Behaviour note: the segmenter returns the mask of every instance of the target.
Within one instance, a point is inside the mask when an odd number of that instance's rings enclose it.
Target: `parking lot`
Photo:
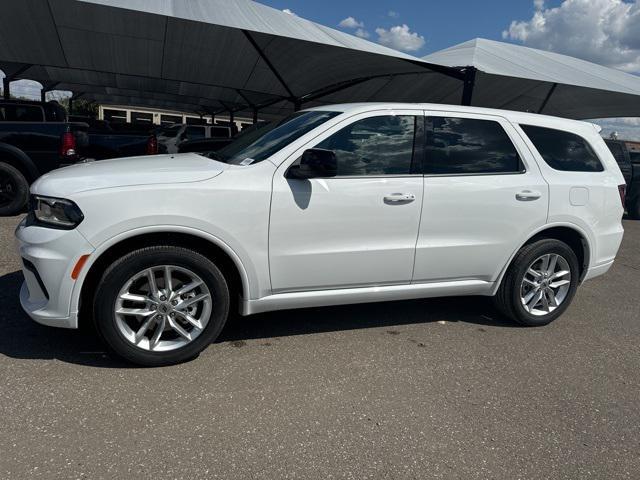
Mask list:
[[[583,286],[568,313],[549,328],[522,329],[500,319],[485,298],[457,298],[373,304],[272,313],[236,320],[228,325],[221,340],[208,348],[198,359],[179,366],[157,369],[135,369],[106,357],[100,344],[86,333],[45,328],[30,321],[18,305],[18,291],[22,279],[11,236],[19,218],[0,218],[0,301],[0,479],[45,478],[257,478],[574,478],[637,478],[640,467],[640,222],[625,221],[626,237],[612,272]]]

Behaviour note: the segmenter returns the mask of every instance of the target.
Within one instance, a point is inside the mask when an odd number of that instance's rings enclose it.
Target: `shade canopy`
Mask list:
[[[633,116],[640,116],[640,77],[568,56],[507,43],[482,39],[475,39],[423,57],[424,60],[445,66],[475,69],[475,80],[471,101],[473,105],[524,111],[540,112],[546,114],[579,119]],[[457,99],[455,94],[444,101]]]
[[[164,101],[173,108],[177,104],[184,104],[184,109],[192,111],[251,110],[255,107],[274,113],[290,111],[299,103],[312,104],[327,95],[353,85],[387,76],[429,72],[438,77],[450,75],[459,82],[457,70],[429,64],[411,56],[248,0],[21,0],[7,2],[0,17],[0,68],[12,79],[26,78],[38,81],[48,89],[70,90],[87,98],[104,100],[110,96],[129,99],[131,104],[156,105]]]
[[[262,117],[280,117],[298,108],[333,103],[379,101],[464,104],[547,113],[572,118],[590,118],[614,116],[640,116],[640,78],[570,57],[503,43],[477,39],[420,59],[248,0],[17,0],[3,3],[0,19],[0,67],[10,79],[31,79],[41,82],[46,90],[69,90],[87,100],[213,114],[229,111],[250,115],[258,108]]]

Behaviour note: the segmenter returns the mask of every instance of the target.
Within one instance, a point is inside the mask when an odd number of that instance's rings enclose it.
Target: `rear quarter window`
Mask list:
[[[561,171],[588,172],[599,172],[604,171],[602,163],[589,143],[581,136],[568,132],[549,128],[526,125],[519,125],[529,138],[544,160],[551,168]]]

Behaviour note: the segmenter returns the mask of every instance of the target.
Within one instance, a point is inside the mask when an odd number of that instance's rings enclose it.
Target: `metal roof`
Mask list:
[[[216,113],[225,110],[249,114],[258,106],[262,115],[275,117],[287,114],[303,102],[305,107],[334,103],[369,101],[424,102],[458,104],[468,102],[474,105],[525,111],[537,111],[572,118],[593,118],[611,116],[640,116],[640,78],[566,56],[498,42],[476,39],[420,59],[248,0],[14,0],[3,3],[0,19],[0,67],[10,78],[38,80],[48,89],[70,90],[90,100],[177,109],[199,113]]]
[[[640,77],[569,56],[512,44],[478,38],[434,53],[425,57],[426,61],[452,67],[474,67],[477,71],[472,103],[476,105],[516,110],[542,111],[547,114],[576,118],[594,118],[620,116],[640,116]]]
[[[37,80],[48,88],[65,89],[86,93],[85,97],[90,98],[95,87],[104,87],[130,96],[132,90],[138,92],[137,99],[143,104],[150,94],[173,95],[171,101],[183,98],[200,98],[207,107],[211,101],[238,108],[272,104],[284,99],[314,99],[315,94],[355,80],[383,75],[426,71],[430,65],[414,57],[248,0],[23,0],[4,3],[0,24],[0,67],[9,77]],[[448,70],[435,66],[440,71]]]

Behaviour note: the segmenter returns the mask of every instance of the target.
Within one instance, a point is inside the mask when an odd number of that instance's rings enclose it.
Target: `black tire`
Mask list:
[[[0,161],[0,216],[10,216],[15,215],[23,211],[27,204],[29,197],[29,184],[23,174],[17,169],[11,165]]]
[[[630,218],[636,220],[640,220],[640,195],[639,195],[628,203],[627,207],[627,211],[629,215]]]
[[[170,246],[153,246],[133,251],[117,260],[106,270],[97,287],[94,299],[94,320],[96,330],[111,352],[128,362],[147,367],[156,367],[180,363],[194,358],[218,337],[226,322],[229,310],[229,291],[227,283],[223,275],[214,263],[199,253],[185,248]],[[208,287],[213,300],[208,323],[199,335],[189,343],[174,350],[163,352],[156,352],[140,348],[127,340],[117,327],[115,311],[115,303],[121,289],[130,278],[145,269],[160,265],[170,265],[184,268],[198,275]]]
[[[541,239],[525,246],[517,253],[506,273],[495,297],[493,297],[494,304],[500,312],[513,321],[526,326],[543,326],[549,324],[563,314],[571,303],[575,295],[579,282],[579,266],[576,254],[568,245],[561,241],[554,239]],[[521,287],[524,276],[530,265],[537,259],[546,254],[557,254],[563,257],[569,265],[571,278],[570,285],[564,301],[554,310],[546,315],[538,316],[529,313],[523,306],[521,296]]]

